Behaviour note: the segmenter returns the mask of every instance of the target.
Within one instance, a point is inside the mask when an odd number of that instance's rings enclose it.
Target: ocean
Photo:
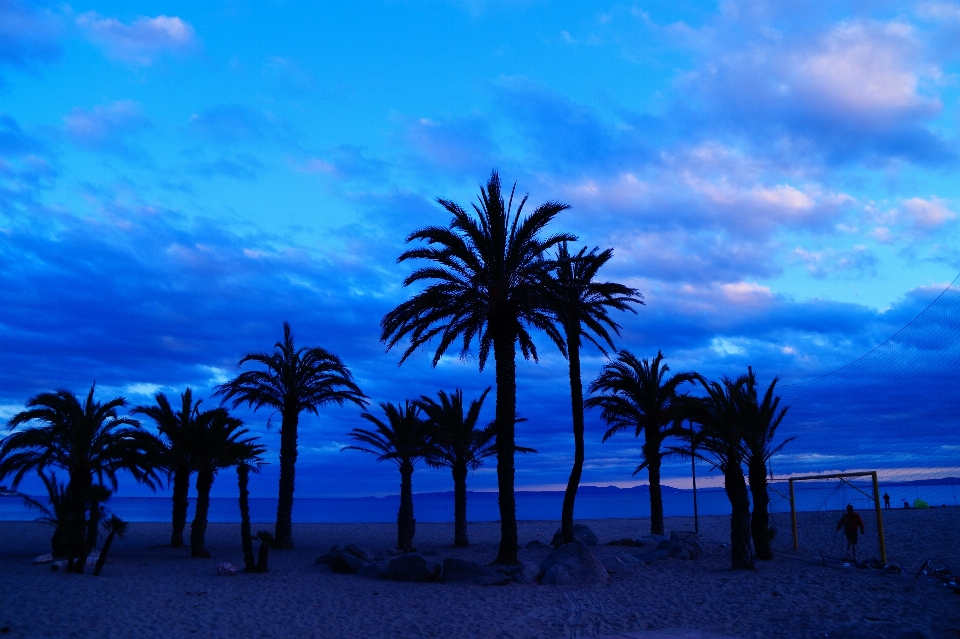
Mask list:
[[[295,497],[293,518],[295,522],[316,523],[392,522],[396,520],[399,503],[399,495],[382,497],[334,498]],[[575,515],[579,519],[638,518],[649,517],[649,494],[646,485],[629,488],[583,486],[578,493]],[[873,508],[872,499],[851,486],[839,483],[828,486],[796,484],[797,509],[803,511],[831,510],[840,511],[850,502],[859,510]],[[912,504],[918,497],[932,506],[960,506],[960,484],[903,483],[881,485],[881,494],[889,492],[893,507],[902,507],[904,499]],[[172,514],[170,497],[127,497],[117,496],[105,504],[110,511],[130,522],[168,521]],[[516,495],[518,520],[559,520],[563,497],[561,491],[517,491]],[[454,508],[452,492],[414,494],[415,518],[420,522],[452,522]],[[497,492],[468,492],[468,520],[473,521],[495,521],[499,519]],[[664,486],[664,516],[693,516],[693,491]],[[702,488],[697,491],[699,515],[724,515],[730,513],[730,506],[723,488]],[[37,518],[40,513],[29,508],[18,497],[0,497],[0,521],[28,521]],[[237,498],[211,498],[209,522],[240,522]],[[256,523],[269,523],[275,521],[277,498],[250,498],[251,520]],[[789,510],[786,483],[772,483],[771,508],[775,517],[785,517]],[[192,519],[195,500],[191,498],[188,522]],[[870,493],[870,487],[861,484],[860,489]]]

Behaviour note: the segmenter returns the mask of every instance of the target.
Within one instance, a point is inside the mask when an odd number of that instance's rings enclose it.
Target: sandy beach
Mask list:
[[[773,562],[758,562],[755,572],[729,571],[727,517],[700,518],[705,553],[699,560],[664,559],[611,575],[606,584],[578,587],[512,583],[502,586],[394,582],[334,573],[314,561],[334,544],[355,543],[381,555],[396,543],[395,524],[295,524],[296,551],[271,551],[269,573],[217,577],[216,566],[223,561],[242,566],[238,524],[212,524],[206,536],[212,559],[190,559],[187,550],[165,547],[169,523],[133,523],[127,536],[115,542],[102,576],[64,574],[31,562],[35,556],[49,551],[50,528],[34,523],[0,523],[0,631],[9,637],[92,638],[159,637],[268,637],[515,638],[605,637],[940,638],[960,636],[960,597],[931,578],[914,579],[914,573],[927,558],[960,567],[960,508],[885,511],[888,560],[903,566],[904,574],[821,564],[818,550],[832,551],[839,546],[834,530],[838,513],[802,513],[799,519],[802,548],[794,552],[787,517],[780,518]],[[496,522],[470,525],[471,549],[452,549],[452,524],[417,524],[416,545],[436,562],[450,556],[486,563],[493,559],[500,528]],[[621,537],[639,537],[650,532],[648,519],[585,521],[600,538],[594,553],[603,558],[625,550],[603,543]],[[549,542],[558,522],[520,522],[520,543]],[[872,513],[864,513],[869,532],[861,547],[861,559],[877,556]],[[667,518],[667,530],[692,530],[693,518]],[[523,562],[540,562],[550,549],[521,549]]]

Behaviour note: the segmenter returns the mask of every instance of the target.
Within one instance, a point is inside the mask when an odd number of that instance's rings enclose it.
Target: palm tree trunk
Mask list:
[[[292,513],[294,497],[295,477],[295,465],[297,457],[297,433],[299,413],[296,408],[285,409],[282,416],[280,452],[279,459],[280,472],[277,516],[275,528],[275,547],[281,549],[294,549],[294,542],[292,532]]]
[[[650,436],[648,428],[643,429],[648,439],[645,454],[648,472],[651,521],[651,535],[665,535],[663,504],[661,481],[661,460],[659,446],[659,442],[657,442],[656,450],[653,450],[653,442],[649,441]]]
[[[68,489],[71,493],[73,503],[70,509],[69,522],[67,536],[67,572],[74,572],[77,568],[76,564],[78,556],[82,553],[86,532],[86,502],[84,497],[87,493],[87,489],[92,485],[92,478],[79,472],[69,478]]]
[[[196,483],[197,495],[195,516],[191,526],[190,542],[191,546],[191,556],[204,558],[210,557],[210,553],[205,549],[205,532],[207,525],[210,493],[214,480],[213,470],[208,469],[198,471]]]
[[[575,449],[574,462],[565,492],[562,508],[561,519],[561,530],[564,543],[571,543],[575,541],[574,530],[574,511],[576,495],[582,475],[584,460],[584,412],[580,357],[579,325],[575,327],[565,327],[569,366],[569,377],[571,393],[572,418]]]
[[[400,466],[401,482],[400,505],[398,516],[398,544],[397,549],[406,552],[413,551],[413,542],[415,534],[415,524],[412,491],[412,476],[414,469],[409,460],[404,460]]]
[[[493,339],[494,343],[496,398],[495,414],[497,435],[496,445],[497,449],[498,501],[501,520],[501,539],[497,556],[493,563],[504,565],[519,565],[515,493],[515,461],[516,384],[515,337],[511,332],[498,327],[489,327],[496,331]]]
[[[190,467],[181,465],[174,470],[172,504],[172,527],[170,547],[184,547],[184,542],[183,532],[186,524],[188,508],[188,498],[190,483]]]
[[[100,519],[100,502],[92,499],[89,503],[89,515],[87,519],[87,523],[85,537],[77,563],[75,567],[75,572],[80,573],[84,573],[86,563],[89,556],[96,544]]]
[[[765,464],[758,464],[754,463],[749,465],[749,485],[753,500],[753,511],[751,517],[751,527],[752,537],[757,558],[764,560],[773,560],[769,531],[769,513],[768,509],[769,501],[766,478],[767,476]]]
[[[731,525],[731,560],[733,569],[754,569],[754,562],[751,550],[750,527],[750,508],[747,487],[739,464],[729,464],[729,468],[724,468],[724,483],[726,492],[732,506]]]
[[[239,491],[239,503],[241,518],[241,535],[242,547],[244,555],[245,572],[253,572],[255,569],[255,560],[253,551],[249,511],[249,491],[248,487],[249,479],[249,466],[243,462],[237,465],[237,471]]]
[[[454,547],[467,547],[470,545],[468,537],[467,522],[467,486],[466,482],[468,471],[466,464],[458,464],[452,470],[455,498],[455,532]]]
[[[115,530],[110,530],[102,548],[94,569],[93,575],[98,576],[101,572],[102,569],[105,564],[110,547],[115,536]]]

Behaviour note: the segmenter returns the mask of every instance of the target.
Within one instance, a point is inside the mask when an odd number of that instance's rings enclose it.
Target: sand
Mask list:
[[[800,514],[801,549],[793,551],[788,518],[780,516],[775,560],[759,563],[755,571],[729,571],[727,517],[700,518],[706,553],[700,560],[660,559],[632,573],[612,574],[607,584],[583,587],[548,586],[535,583],[485,587],[463,584],[412,584],[335,574],[313,562],[334,543],[357,543],[379,554],[396,544],[395,524],[295,524],[296,550],[271,552],[269,573],[217,577],[216,564],[226,561],[242,566],[238,524],[211,524],[207,537],[212,559],[190,559],[187,550],[161,546],[169,536],[169,524],[133,523],[127,536],[115,542],[102,576],[72,575],[31,563],[34,556],[48,551],[50,529],[37,523],[0,523],[0,632],[9,637],[211,637],[298,637],[493,638],[626,637],[706,639],[759,637],[776,638],[926,637],[932,639],[960,636],[960,597],[930,578],[914,579],[914,573],[928,557],[960,567],[960,508],[885,512],[888,560],[902,565],[904,574],[821,565],[817,551],[837,549],[836,513]],[[470,524],[471,549],[452,549],[452,524],[418,524],[416,542],[418,550],[488,563],[494,556],[500,528],[497,523]],[[649,533],[649,519],[586,521],[603,542],[627,536],[636,537]],[[520,544],[536,539],[549,543],[558,522],[520,522]],[[692,518],[667,518],[667,530],[692,530]],[[521,550],[522,561],[540,562],[550,550]],[[876,543],[869,534],[861,548],[861,556],[876,556]],[[623,549],[600,546],[595,549],[600,556]]]

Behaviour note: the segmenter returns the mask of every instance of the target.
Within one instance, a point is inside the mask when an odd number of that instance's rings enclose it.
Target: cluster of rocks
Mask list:
[[[607,546],[624,547],[624,551],[599,559],[588,547],[598,545],[597,536],[585,525],[579,524],[573,529],[577,542],[563,544],[560,531],[554,537],[555,550],[539,564],[529,563],[514,567],[487,566],[467,560],[448,558],[440,562],[432,560],[427,553],[389,551],[380,557],[355,544],[332,546],[329,552],[316,559],[316,564],[328,566],[334,573],[357,574],[371,578],[413,582],[467,583],[486,586],[501,585],[511,582],[524,583],[538,579],[545,584],[567,585],[604,583],[613,574],[633,571],[655,560],[669,558],[698,559],[702,552],[701,541],[695,533],[674,531],[670,536],[650,536],[637,539],[620,539],[608,542]],[[526,549],[549,549],[548,545],[538,540],[526,544]]]

